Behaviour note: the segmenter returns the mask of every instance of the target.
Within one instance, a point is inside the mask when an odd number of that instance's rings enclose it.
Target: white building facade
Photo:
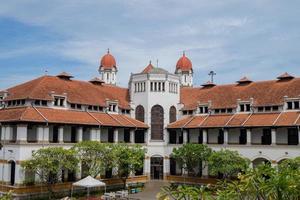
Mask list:
[[[163,179],[170,175],[180,175],[184,173],[172,158],[172,150],[187,143],[206,144],[214,150],[226,149],[235,150],[252,161],[253,167],[262,162],[269,162],[274,165],[288,158],[294,158],[300,156],[300,78],[296,78],[286,73],[280,76],[276,80],[261,82],[253,82],[245,77],[234,84],[218,86],[212,83],[206,84],[201,87],[193,87],[193,74],[192,63],[184,54],[177,63],[175,73],[171,73],[161,68],[154,67],[151,63],[140,73],[132,74],[127,88],[115,87],[117,69],[114,57],[109,52],[102,58],[99,70],[101,79],[95,78],[90,81],[75,81],[68,73],[63,73],[56,76],[44,76],[1,92],[0,126],[2,147],[0,153],[2,155],[0,171],[3,183],[16,186],[24,184],[26,174],[19,163],[30,158],[33,151],[43,147],[58,146],[69,148],[79,141],[88,140],[115,143],[122,142],[129,143],[137,143],[143,145],[147,150],[144,166],[136,175],[146,174],[150,179]],[[81,178],[82,173],[73,174],[67,174],[65,179],[71,181]],[[207,167],[199,175],[208,175]]]

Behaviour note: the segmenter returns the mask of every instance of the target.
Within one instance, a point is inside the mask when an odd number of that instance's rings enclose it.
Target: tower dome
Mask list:
[[[116,78],[117,72],[116,61],[113,55],[111,55],[109,50],[108,48],[107,54],[104,55],[101,59],[99,68],[99,72],[101,77],[100,77],[102,81],[103,81],[107,84],[116,84]]]
[[[103,70],[108,69],[117,68],[116,66],[116,62],[114,56],[110,54],[110,52],[108,48],[107,54],[104,55],[101,59],[100,65],[99,69],[105,69]]]
[[[183,54],[181,58],[177,61],[176,67],[175,74],[178,74],[180,76],[180,80],[181,86],[192,86],[193,84],[193,73],[192,64],[191,60],[187,57],[185,56],[185,52],[183,52]]]
[[[183,52],[183,54],[181,58],[177,61],[176,67],[176,71],[181,70],[183,72],[187,72],[191,70],[192,72],[192,63],[189,58],[185,56],[185,52]]]

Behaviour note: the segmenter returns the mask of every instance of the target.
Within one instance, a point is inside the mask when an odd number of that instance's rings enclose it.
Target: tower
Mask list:
[[[193,86],[193,74],[192,63],[189,58],[185,56],[185,52],[183,52],[183,54],[181,58],[177,61],[175,73],[176,74],[180,75],[180,80],[181,86]]]
[[[109,48],[107,51],[107,54],[102,57],[100,62],[99,71],[101,79],[107,84],[116,84],[116,77],[117,71],[116,62],[114,56],[110,54]]]

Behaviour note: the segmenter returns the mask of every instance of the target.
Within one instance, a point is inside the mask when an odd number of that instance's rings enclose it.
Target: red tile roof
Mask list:
[[[300,94],[300,78],[295,78],[284,81],[280,81],[276,80],[266,81],[252,82],[248,84],[244,85],[236,84],[222,85],[218,85],[213,87],[181,87],[181,91],[180,100],[184,105],[183,110],[187,110],[196,109],[199,103],[207,103],[211,101],[211,108],[236,108],[238,99],[242,101],[250,101],[252,97],[254,106],[279,105],[283,105],[285,95],[286,97],[293,98],[298,98]]]
[[[141,73],[149,73],[153,70],[154,66],[151,64],[151,60],[148,65],[148,67],[147,65]]]
[[[116,114],[101,113],[70,110],[61,109],[47,108],[37,107],[39,108],[27,107],[22,107],[20,108],[8,108],[0,110],[0,122],[36,122],[47,123],[45,122],[52,123],[69,124],[92,125],[120,127],[144,128],[148,128],[147,125],[137,120],[131,118],[124,115]]]
[[[177,121],[172,123],[166,127],[170,129],[181,128],[215,128],[219,127],[219,128],[242,127],[274,127],[291,126],[295,126],[300,124],[300,112],[284,112],[280,113],[264,113],[246,114],[240,113],[242,114],[235,114],[213,115],[207,115],[189,116]]]
[[[192,63],[189,58],[185,56],[185,53],[183,53],[183,55],[177,62],[176,66],[176,70],[180,69],[182,71],[188,71],[192,70]]]
[[[107,54],[102,57],[101,60],[99,69],[108,69],[117,68],[116,66],[116,62],[114,56],[110,54],[109,49],[107,53]]]
[[[84,81],[72,80],[67,80],[54,76],[43,76],[36,79],[8,89],[9,96],[4,100],[25,99],[33,99],[48,100],[52,100],[51,92],[55,95],[66,95],[68,102],[89,105],[93,105],[106,106],[106,100],[117,100],[119,104],[119,107],[123,108],[130,109],[129,102],[129,93],[128,89],[123,88],[112,85],[99,85]]]

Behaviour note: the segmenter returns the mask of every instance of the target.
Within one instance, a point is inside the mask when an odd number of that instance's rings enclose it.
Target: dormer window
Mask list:
[[[257,107],[257,112],[274,112],[279,110],[279,106],[261,106]]]
[[[54,99],[54,106],[63,107],[65,106],[65,97],[55,96]]]
[[[239,111],[242,112],[250,112],[251,108],[250,103],[241,103],[239,106]]]
[[[208,106],[200,106],[199,109],[199,113],[202,114],[207,114],[208,112]]]
[[[286,106],[287,110],[299,110],[300,108],[300,100],[299,99],[295,100],[297,99],[293,100],[289,100],[286,102]]]

